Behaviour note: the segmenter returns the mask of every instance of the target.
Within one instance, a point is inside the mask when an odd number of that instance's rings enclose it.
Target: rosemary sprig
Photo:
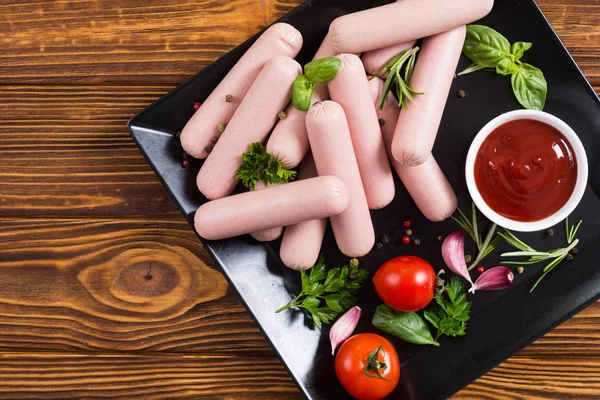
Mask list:
[[[534,290],[543,279],[567,257],[569,253],[580,242],[575,237],[581,225],[582,219],[575,226],[570,226],[567,217],[565,223],[565,229],[567,244],[568,247],[550,250],[546,252],[539,252],[526,244],[509,231],[505,230],[497,235],[501,237],[510,245],[520,251],[503,253],[500,257],[528,257],[524,260],[520,261],[503,261],[503,264],[512,264],[527,265],[542,262],[547,260],[551,260],[544,268],[541,275],[536,281],[530,290],[530,294]]]
[[[496,234],[497,224],[492,224],[487,233],[485,238],[483,240],[479,230],[477,218],[477,211],[474,203],[472,203],[470,218],[458,207],[456,211],[456,215],[452,215],[451,218],[457,225],[467,232],[476,245],[479,252],[468,268],[470,270],[474,268],[479,262],[494,250],[500,239]]]
[[[408,84],[412,75],[416,60],[416,55],[419,50],[419,46],[413,48],[404,50],[394,56],[383,65],[379,70],[375,72],[374,76],[378,76],[386,81],[379,100],[379,106],[382,110],[387,96],[391,90],[395,87],[399,106],[407,110],[407,99],[412,102],[414,99],[413,95],[421,95],[425,93],[415,91]]]

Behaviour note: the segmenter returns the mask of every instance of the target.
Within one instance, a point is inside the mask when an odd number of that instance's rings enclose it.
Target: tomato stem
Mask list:
[[[379,352],[383,350],[383,346],[381,344],[367,356],[367,363],[364,370],[365,375],[370,378],[376,378],[392,382],[391,380],[384,378],[379,371],[381,368],[381,372],[383,372],[387,369],[387,365],[379,361],[378,358]],[[375,376],[369,373],[372,372]]]

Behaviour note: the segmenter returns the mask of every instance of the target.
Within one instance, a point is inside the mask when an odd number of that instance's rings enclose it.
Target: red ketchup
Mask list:
[[[509,219],[522,222],[529,222],[541,220],[553,214],[566,204],[574,190],[577,177],[577,164],[571,144],[567,140],[557,129],[543,122],[527,119],[521,119],[508,122],[495,129],[483,142],[477,154],[474,166],[475,181],[479,192],[488,206],[497,213]]]

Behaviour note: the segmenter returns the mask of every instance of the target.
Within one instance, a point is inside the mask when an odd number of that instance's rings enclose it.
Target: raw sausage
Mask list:
[[[257,191],[250,191],[208,202],[199,207],[195,215],[194,222],[196,230],[201,237],[210,240],[217,240],[275,227],[296,224],[300,222],[329,217],[342,213],[348,205],[349,201],[348,188],[339,178],[332,176],[323,176],[270,187]]]
[[[302,47],[302,37],[299,31],[287,23],[277,23],[268,28],[247,51],[203,103],[199,110],[195,113],[182,130],[181,141],[184,150],[195,158],[205,158],[209,155],[205,149],[207,146],[212,147],[211,138],[219,136],[218,124],[227,124],[250,87],[266,63],[271,59],[277,56],[287,56],[292,58],[296,56]],[[230,102],[225,101],[227,94],[233,97]]]
[[[334,51],[338,53],[360,53],[430,36],[473,22],[485,16],[491,11],[494,0],[403,0],[397,2],[342,16],[334,20],[330,26],[328,34]]]
[[[280,227],[275,227],[249,233],[255,240],[263,242],[267,242],[275,240],[281,236],[283,232],[283,226],[278,226]],[[261,190],[266,188],[265,184],[261,181],[255,185],[255,190]]]
[[[296,167],[307,153],[309,146],[305,122],[305,112],[299,110],[290,104],[286,110],[286,119],[278,121],[266,145],[267,152],[272,154],[288,169]],[[313,59],[317,59],[335,56],[328,37],[326,36]],[[319,84],[315,86],[313,97],[313,104],[317,102],[327,100],[329,97],[326,84]]]
[[[381,135],[376,112],[371,101],[367,77],[360,59],[356,55],[348,54],[338,56],[342,64],[336,77],[327,83],[331,98],[342,106],[349,126],[353,146],[369,208],[374,209],[383,208],[392,201],[395,193],[393,178],[384,145]]]
[[[277,117],[277,113],[285,107],[290,99],[292,82],[301,72],[301,67],[296,61],[288,57],[281,56],[272,59],[265,66],[251,87],[236,111],[226,129],[201,168],[197,178],[198,189],[209,199],[213,200],[230,194],[237,182],[234,178],[235,172],[243,163],[242,154],[248,151],[251,142],[263,142],[272,128]]]
[[[466,35],[466,26],[461,26],[450,31],[424,39],[410,84],[413,89],[425,94],[415,96],[414,101],[408,104],[408,109],[401,113],[397,123],[392,144],[392,155],[400,164],[413,166],[423,164],[431,153],[440,124],[450,89]]]
[[[369,75],[373,75],[394,56],[404,50],[414,47],[416,41],[412,41],[406,42],[375,50],[364,53],[361,58],[365,70]]]
[[[282,261],[287,267],[297,270],[305,270],[313,266],[316,262],[318,258],[327,225],[327,219],[322,218],[304,222],[286,227],[283,236],[280,249],[280,256]],[[316,167],[311,153],[308,153],[301,164],[298,179],[308,179],[317,176]]]
[[[402,165],[392,158],[390,153],[391,164],[419,209],[425,217],[434,222],[441,221],[447,218],[455,211],[457,204],[456,195],[433,156],[429,156],[423,164],[414,167]],[[374,77],[369,83],[373,100],[377,108],[378,116],[383,124],[381,128],[387,151],[391,152],[391,144],[397,119],[401,113],[393,94],[389,93],[382,111],[378,107],[379,97],[383,88],[383,80]]]
[[[333,175],[338,177],[345,183],[348,188],[350,199],[347,209],[341,214],[331,217],[331,223],[337,244],[342,253],[350,257],[359,257],[368,253],[374,245],[374,231],[363,186],[360,177],[358,165],[355,157],[347,121],[342,106],[332,101],[326,101],[312,106],[306,116],[306,121],[308,136],[316,167],[319,175]],[[378,131],[376,135],[381,136]]]

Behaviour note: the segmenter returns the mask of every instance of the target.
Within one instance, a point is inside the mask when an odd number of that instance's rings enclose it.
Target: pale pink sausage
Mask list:
[[[297,270],[305,270],[313,266],[316,262],[318,258],[327,225],[327,219],[316,219],[285,227],[280,249],[280,256],[282,261],[287,267]],[[300,170],[298,175],[298,179],[308,179],[317,176],[317,170],[311,153],[308,153],[300,166]]]
[[[330,24],[329,35],[333,49],[339,53],[359,53],[390,46],[395,44],[419,39],[450,30],[456,27],[468,24],[485,16],[492,10],[493,0],[404,0],[339,17]]]
[[[290,100],[292,83],[301,72],[301,67],[296,61],[288,57],[281,56],[272,59],[265,66],[251,87],[228,124],[225,130],[201,168],[197,178],[197,187],[207,198],[212,200],[226,196],[231,193],[237,182],[234,178],[235,172],[243,163],[242,154],[248,151],[251,142],[263,142],[267,137],[277,118],[277,113],[284,108]]]
[[[391,163],[413,200],[425,217],[434,222],[441,221],[449,217],[455,211],[457,204],[456,195],[433,156],[429,156],[423,164],[414,167],[400,165],[397,161],[390,157]],[[383,109],[377,108],[378,116],[382,122],[381,130],[388,152],[391,152],[391,144],[397,119],[400,114],[405,111],[400,112],[397,101],[391,93],[387,97]],[[369,82],[373,101],[377,106],[379,102],[379,97],[383,88],[383,81],[378,78],[374,78]]]
[[[290,225],[321,218],[325,218],[340,214],[348,207],[349,197],[347,186],[340,179],[334,176],[322,176],[315,178],[292,182],[283,185],[271,186],[259,191],[251,191],[226,197],[203,204],[196,212],[194,221],[195,229],[201,237],[210,240],[217,240],[275,227]]]
[[[268,28],[256,41],[241,58],[203,103],[200,108],[187,123],[182,131],[181,142],[185,151],[197,158],[206,158],[208,154],[205,149],[206,146],[212,147],[211,138],[221,135],[216,126],[221,123],[227,124],[250,87],[266,63],[271,59],[277,56],[287,56],[292,58],[296,56],[302,47],[302,37],[299,31],[287,23],[277,23]],[[225,101],[227,94],[232,96],[232,102]]]
[[[373,75],[394,56],[404,50],[412,48],[415,46],[416,40],[406,42],[375,50],[370,51],[362,54],[361,59],[363,63],[365,71],[370,75]]]
[[[342,213],[330,218],[336,241],[341,252],[350,257],[359,257],[368,253],[374,245],[374,230],[357,162],[355,156],[347,120],[342,106],[332,101],[326,101],[312,106],[306,117],[308,135],[316,167],[319,175],[333,175],[338,177],[347,185],[350,199],[347,209]],[[378,131],[376,135],[381,136]]]
[[[343,54],[338,56],[342,64],[336,77],[327,83],[331,99],[340,104],[343,109],[348,122],[353,146],[369,208],[374,209],[383,208],[392,201],[395,193],[393,178],[381,134],[375,109],[371,101],[367,77],[360,59],[355,55]]]
[[[291,103],[286,110],[286,119],[278,121],[266,145],[267,152],[273,154],[288,169],[296,167],[302,160],[309,148],[308,138],[306,131],[305,119],[306,113],[297,109]],[[317,51],[313,59],[317,59],[335,56],[328,37],[325,38]],[[313,96],[313,104],[319,101],[327,100],[329,97],[326,84],[318,84],[315,88]]]
[[[416,95],[413,102],[408,102],[408,109],[401,113],[396,126],[392,146],[392,155],[400,164],[413,166],[423,164],[431,153],[436,137],[465,39],[466,27],[461,26],[450,31],[424,39],[410,83],[414,90],[425,93],[421,95]]]
[[[280,226],[249,233],[256,240],[262,242],[267,242],[275,240],[281,236],[283,232],[283,226]],[[261,181],[255,185],[255,190],[261,190],[266,188],[265,184]]]

